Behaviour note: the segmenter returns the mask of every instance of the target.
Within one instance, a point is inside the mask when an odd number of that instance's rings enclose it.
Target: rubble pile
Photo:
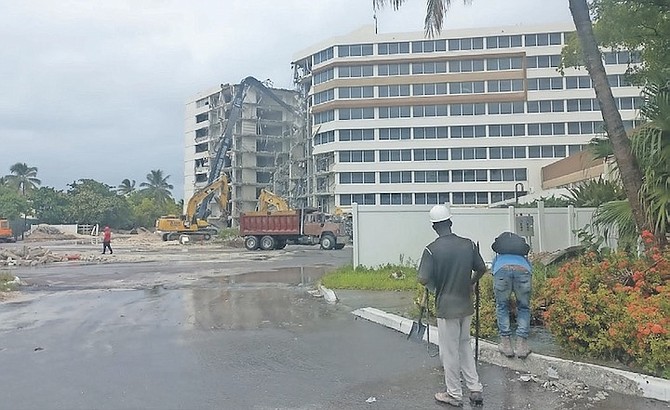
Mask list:
[[[35,248],[25,247],[9,250],[11,249],[0,249],[0,266],[34,266],[40,264],[50,263],[63,260],[62,257],[54,254],[50,251],[41,247]]]
[[[47,225],[39,225],[38,227],[31,231],[29,235],[26,236],[26,241],[32,241],[55,240],[66,240],[77,239],[81,238],[77,235],[64,233],[58,229]]]

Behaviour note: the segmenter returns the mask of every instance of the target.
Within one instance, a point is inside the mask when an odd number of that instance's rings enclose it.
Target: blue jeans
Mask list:
[[[497,321],[500,337],[510,336],[512,333],[510,325],[509,300],[512,292],[515,294],[517,311],[517,326],[516,333],[517,337],[527,338],[529,334],[530,318],[530,312],[529,305],[531,293],[531,272],[520,266],[511,266],[507,265],[500,268],[494,275],[494,291],[496,303],[496,309]]]

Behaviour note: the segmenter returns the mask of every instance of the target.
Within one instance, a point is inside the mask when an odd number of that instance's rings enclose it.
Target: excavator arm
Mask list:
[[[269,212],[272,205],[277,211],[287,211],[290,209],[287,201],[283,198],[266,189],[261,189],[258,200],[257,211],[264,212]]]
[[[227,204],[228,200],[229,190],[228,180],[227,176],[224,174],[217,179],[196,192],[188,201],[185,215],[187,223],[197,223],[197,219],[204,219],[204,215],[201,217],[195,213],[198,206],[202,205],[207,198],[211,198],[217,191],[220,191],[220,198],[219,202],[222,204]]]

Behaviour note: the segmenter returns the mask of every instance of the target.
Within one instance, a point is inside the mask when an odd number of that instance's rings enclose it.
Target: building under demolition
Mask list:
[[[256,209],[259,190],[266,188],[286,198],[292,206],[306,206],[308,201],[308,170],[311,146],[305,134],[306,115],[301,105],[304,100],[296,91],[257,86],[223,84],[219,87],[202,92],[190,99],[186,105],[184,189],[186,202],[198,190],[210,182],[210,168],[226,126],[232,127],[232,148],[227,152],[226,165],[223,170],[228,176],[230,191],[229,201],[212,201],[209,206],[211,211],[210,218],[227,218],[230,225],[235,226],[240,213]],[[230,118],[235,98],[240,92],[245,93],[242,100],[241,113],[238,118]],[[273,95],[283,103],[273,99]]]

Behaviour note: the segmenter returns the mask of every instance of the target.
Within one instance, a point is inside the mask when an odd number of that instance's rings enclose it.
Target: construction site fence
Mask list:
[[[451,206],[454,233],[480,243],[480,251],[485,261],[491,262],[495,254],[491,249],[491,244],[499,234],[506,231],[518,233],[526,238],[531,247],[533,253],[553,252],[580,244],[579,231],[585,229],[598,235],[602,232],[594,232],[592,221],[595,208],[547,208],[540,202],[536,208],[468,208]],[[353,265],[370,267],[399,263],[418,264],[425,246],[434,240],[436,236],[428,217],[432,205],[394,206],[372,206],[353,204],[352,208],[353,224]],[[613,234],[606,238],[604,245],[614,249],[618,240]]]

